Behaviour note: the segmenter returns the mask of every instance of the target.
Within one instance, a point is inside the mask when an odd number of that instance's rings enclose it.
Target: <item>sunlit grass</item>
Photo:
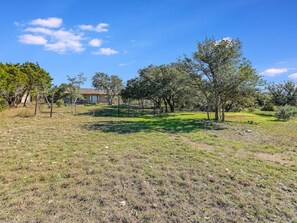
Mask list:
[[[77,106],[78,115],[73,116],[67,107],[55,108],[53,118],[49,118],[48,108],[43,107],[43,113],[33,118],[33,110],[29,108],[8,110],[0,113],[0,221],[7,222],[19,221],[24,222],[189,222],[245,222],[291,222],[296,219],[297,169],[296,151],[297,147],[297,123],[295,118],[287,122],[279,122],[269,113],[226,113],[227,123],[217,124],[206,120],[206,114],[201,112],[180,113],[167,115],[149,115],[129,117],[123,113],[118,118],[116,108],[111,109],[113,117],[97,115],[110,107],[102,106]]]

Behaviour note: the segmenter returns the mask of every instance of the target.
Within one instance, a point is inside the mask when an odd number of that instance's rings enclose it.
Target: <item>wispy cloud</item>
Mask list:
[[[100,48],[99,51],[95,52],[92,53],[95,55],[109,55],[107,56],[117,54],[120,52],[115,50],[114,50],[110,48]]]
[[[24,34],[26,35],[21,35],[19,38],[19,42],[26,44],[37,45],[45,45],[47,44],[47,40],[43,37],[41,36],[37,36],[29,34]]]
[[[135,62],[133,61],[129,61],[131,62],[123,63],[118,64],[120,67],[129,66]]]
[[[277,75],[284,74],[282,73],[286,73],[288,72],[288,68],[272,68],[268,69],[261,73],[260,74],[264,76],[273,77]]]
[[[20,35],[18,39],[20,43],[35,45],[42,45],[45,50],[52,51],[57,53],[62,54],[69,52],[80,52],[85,51],[85,47],[88,45],[94,47],[99,47],[103,44],[103,40],[97,38],[93,38],[89,36],[85,37],[85,33],[81,30],[86,30],[98,32],[106,32],[109,30],[107,28],[109,25],[105,23],[100,23],[96,26],[88,25],[80,25],[79,28],[81,29],[65,29],[62,25],[63,20],[61,18],[51,17],[50,18],[44,19],[39,18],[26,23],[21,27],[18,22],[14,22],[16,26],[21,28],[24,34]],[[92,54],[109,55],[118,54],[119,52],[110,48],[102,48]]]
[[[61,18],[51,17],[50,18],[44,19],[39,18],[31,21],[29,24],[32,25],[46,27],[53,28],[57,28],[61,26],[62,24],[62,20]]]
[[[96,38],[94,39],[93,39],[89,41],[89,45],[95,47],[100,47],[102,44],[102,40]]]
[[[96,26],[90,25],[79,25],[78,27],[82,30],[90,31],[99,32],[107,32],[108,30],[108,28],[109,24],[105,23],[100,23]]]
[[[288,76],[290,79],[297,80],[297,73],[294,73]]]
[[[53,30],[46,28],[40,27],[36,27],[32,28],[34,27],[31,27],[27,28],[23,31],[25,32],[38,33],[47,35],[51,35],[55,32]]]

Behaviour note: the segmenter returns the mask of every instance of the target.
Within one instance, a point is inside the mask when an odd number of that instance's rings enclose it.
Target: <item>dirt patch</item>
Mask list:
[[[284,165],[292,165],[295,163],[289,158],[288,154],[284,153],[271,154],[258,152],[259,153],[255,153],[255,155],[256,157],[261,159],[267,161],[275,163],[278,163]]]

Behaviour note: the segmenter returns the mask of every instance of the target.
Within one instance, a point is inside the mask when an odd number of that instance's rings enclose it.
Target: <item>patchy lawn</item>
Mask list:
[[[204,113],[181,113],[161,116],[125,117],[106,117],[98,116],[101,110],[95,111],[98,107],[78,107],[79,115],[74,116],[67,112],[67,108],[56,109],[53,118],[48,118],[49,114],[45,112],[34,118],[30,117],[33,111],[29,109],[17,109],[5,111],[0,114],[0,222],[6,222],[295,222],[297,217],[297,118],[287,122],[278,122],[268,113],[228,113],[224,124],[217,124],[206,121]]]

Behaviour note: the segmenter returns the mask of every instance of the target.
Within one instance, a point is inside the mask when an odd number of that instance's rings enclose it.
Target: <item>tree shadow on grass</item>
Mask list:
[[[275,115],[271,114],[257,113],[255,113],[255,115],[263,117],[272,117]]]
[[[121,134],[128,134],[138,132],[158,132],[179,133],[186,133],[200,130],[209,130],[213,129],[218,130],[222,130],[226,128],[218,123],[215,123],[204,120],[190,119],[174,119],[158,118],[147,121],[145,120],[137,121],[102,121],[95,123],[87,124],[83,126],[86,129],[93,131],[113,132]]]

